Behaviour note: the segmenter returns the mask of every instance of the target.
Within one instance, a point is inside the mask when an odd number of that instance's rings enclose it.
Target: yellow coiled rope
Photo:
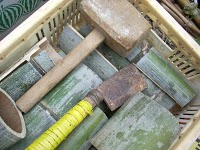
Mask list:
[[[88,102],[84,100],[81,101],[71,109],[60,119],[46,131],[30,145],[25,149],[28,150],[54,150],[67,136],[75,127],[81,123],[81,122],[87,115],[92,113],[92,105]]]

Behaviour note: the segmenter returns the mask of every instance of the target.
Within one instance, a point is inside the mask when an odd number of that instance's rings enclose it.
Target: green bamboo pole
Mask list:
[[[115,114],[91,140],[92,145],[99,150],[133,150],[131,149],[141,150],[145,149],[152,150],[162,149],[163,150],[167,150],[171,143],[178,134],[180,129],[179,128],[179,124],[177,119],[169,112],[163,107],[156,102],[152,100],[148,97],[141,93],[137,93],[118,110]]]
[[[30,62],[23,64],[7,77],[0,83],[0,87],[6,91],[13,99],[15,101],[19,98],[35,83],[39,80],[42,76],[34,67]]]
[[[183,107],[187,104],[194,98],[197,93],[197,91],[193,85],[181,75],[176,71],[173,68],[163,57],[158,54],[155,49],[151,49],[148,54],[147,54],[141,59],[137,63],[137,67],[146,75],[156,84],[171,97],[182,107]]]

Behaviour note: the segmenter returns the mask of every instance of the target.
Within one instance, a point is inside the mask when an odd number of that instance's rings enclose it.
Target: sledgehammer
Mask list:
[[[81,3],[81,9],[82,13],[85,19],[94,29],[78,46],[74,49],[62,60],[40,80],[34,85],[17,101],[17,105],[21,111],[26,112],[28,111],[44,96],[60,81],[73,69],[87,56],[95,49],[104,41],[113,49],[122,56],[126,56],[130,53],[132,48],[138,44],[148,32],[150,30],[150,26],[140,13],[126,0],[83,0]]]
[[[131,97],[134,93],[142,91],[146,86],[146,84],[145,80],[143,76],[132,63],[115,74],[107,80],[102,83],[97,89],[93,90],[81,101],[70,110],[59,120],[46,131],[27,148],[26,150],[40,150],[45,149],[52,150],[56,148],[67,136],[75,127],[79,125],[82,121],[88,114],[92,113],[92,109],[102,101],[104,100],[108,107],[112,110],[114,110],[120,106]]]

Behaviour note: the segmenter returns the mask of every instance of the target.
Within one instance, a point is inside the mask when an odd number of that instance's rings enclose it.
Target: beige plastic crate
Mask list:
[[[21,57],[32,47],[39,41],[44,37],[48,37],[47,38],[53,46],[57,43],[57,40],[63,29],[66,24],[69,24],[73,26],[78,29],[79,25],[82,20],[79,10],[80,2],[82,0],[51,0],[44,5],[6,37],[0,42],[0,75],[4,74],[8,70],[10,66],[14,63]],[[195,83],[200,83],[200,47],[186,31],[163,9],[156,0],[128,0],[137,8],[141,11],[143,15],[149,16],[166,34],[176,45],[177,48],[173,50],[164,42],[160,39],[152,29],[147,38],[147,41],[163,54],[164,57],[182,74],[188,79]],[[171,149],[182,149],[180,150],[188,149],[200,134],[200,96],[198,95],[189,105],[181,110],[175,115],[178,117],[183,129],[180,135],[176,140],[171,147]]]

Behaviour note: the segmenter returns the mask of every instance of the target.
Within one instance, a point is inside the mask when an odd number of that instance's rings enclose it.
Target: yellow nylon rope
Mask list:
[[[54,124],[38,138],[31,144],[25,149],[28,150],[54,150],[68,135],[75,127],[81,123],[81,122],[87,115],[92,113],[92,105],[88,102],[84,100],[82,100],[65,114],[65,115]]]

